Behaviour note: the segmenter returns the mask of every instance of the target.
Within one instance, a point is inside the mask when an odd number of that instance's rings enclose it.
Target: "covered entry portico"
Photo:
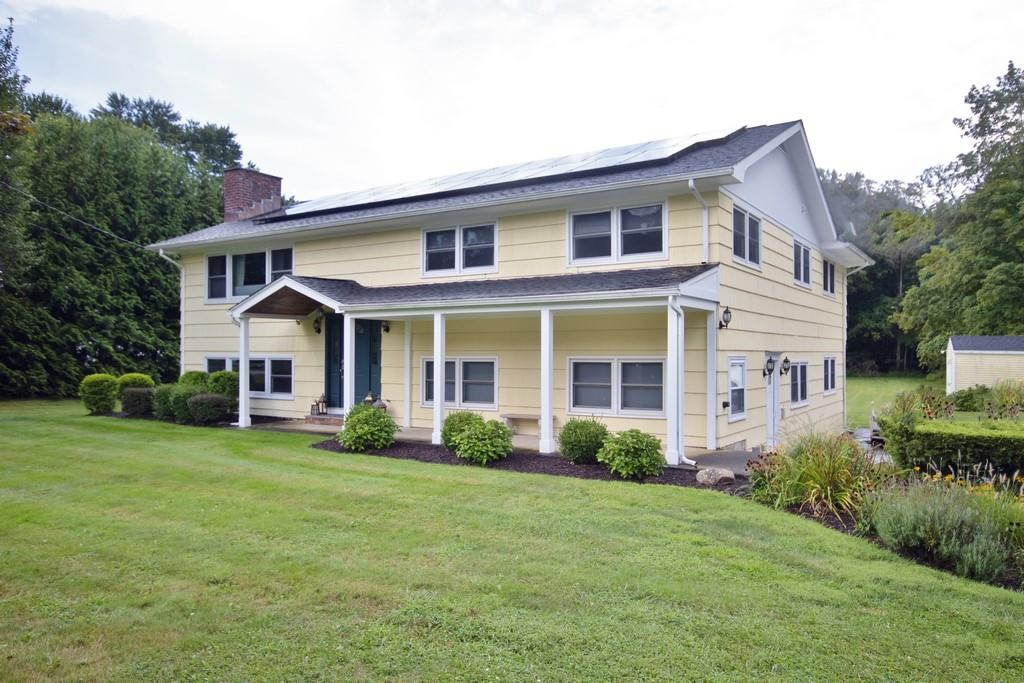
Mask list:
[[[495,397],[493,409],[498,415],[510,412],[508,405],[527,407],[512,412],[536,413],[538,451],[545,454],[555,452],[556,416],[584,415],[587,411],[574,408],[575,398],[585,388],[572,382],[568,369],[573,363],[598,366],[579,339],[581,320],[628,321],[631,314],[660,321],[656,352],[662,376],[658,408],[654,415],[594,412],[622,427],[631,426],[663,434],[668,464],[692,463],[684,454],[685,436],[684,381],[687,316],[700,324],[701,351],[706,353],[702,391],[705,404],[699,417],[706,447],[715,448],[716,346],[718,293],[717,270],[712,265],[600,272],[529,278],[482,280],[393,287],[365,287],[353,281],[295,276],[283,276],[231,309],[230,314],[239,325],[240,367],[239,427],[250,426],[247,375],[251,320],[260,318],[306,320],[319,309],[341,315],[343,405],[349,408],[362,398],[355,390],[355,330],[360,321],[385,321],[401,334],[401,348],[394,338],[383,362],[393,369],[392,392],[400,386],[402,398],[394,416],[404,428],[429,428],[432,443],[439,443],[447,406],[452,357],[464,343],[470,323],[486,326],[488,320],[522,323],[517,331],[519,346],[515,352],[503,347],[500,335],[494,337],[493,357],[516,353],[518,369],[500,370],[507,375],[533,374],[519,383],[515,398]],[[618,385],[597,388],[618,402],[632,390],[638,395],[645,389]],[[626,343],[617,362],[643,369]],[[427,401],[423,383],[444,389],[445,400]],[[616,328],[615,333],[627,339],[631,330]],[[420,401],[414,397],[414,384],[419,386]],[[495,386],[500,367],[494,363]],[[535,340],[523,345],[523,336]]]

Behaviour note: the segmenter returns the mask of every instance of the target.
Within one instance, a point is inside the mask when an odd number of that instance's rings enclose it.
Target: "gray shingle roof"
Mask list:
[[[676,286],[716,267],[710,264],[691,266],[678,266],[650,269],[638,269],[517,278],[449,282],[396,286],[366,287],[353,280],[292,276],[287,277],[344,305],[361,306],[500,299],[513,299],[543,295],[553,296],[584,293],[602,293],[665,288]]]
[[[253,219],[220,224],[158,243],[150,246],[172,250],[177,247],[313,228],[323,225],[387,218],[407,213],[452,210],[483,204],[526,200],[555,192],[599,190],[602,186],[634,181],[656,181],[666,178],[693,175],[720,170],[727,171],[798,122],[790,122],[742,128],[722,138],[695,143],[661,159],[638,164],[626,163],[594,170],[569,173],[548,177],[536,177],[515,182],[463,188],[426,195],[390,198],[384,201],[337,207],[322,211],[301,213],[302,205]],[[368,191],[357,194],[364,197],[372,192]]]
[[[1024,335],[986,336],[970,336],[963,335],[950,337],[953,349],[957,351],[997,351],[1024,352]]]

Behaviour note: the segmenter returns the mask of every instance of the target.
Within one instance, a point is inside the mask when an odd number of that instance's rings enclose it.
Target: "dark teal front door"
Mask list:
[[[359,320],[355,324],[355,400],[360,403],[369,392],[376,398],[380,398],[381,364],[381,326],[379,321]],[[343,368],[343,316],[338,314],[329,314],[326,319],[325,338],[326,395],[328,406],[338,408],[344,407]]]

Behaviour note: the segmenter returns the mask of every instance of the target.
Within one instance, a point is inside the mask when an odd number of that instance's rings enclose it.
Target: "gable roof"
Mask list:
[[[722,137],[703,139],[697,137],[662,140],[533,162],[336,195],[303,203],[249,220],[224,223],[154,244],[149,248],[170,250],[260,236],[265,237],[340,224],[365,222],[418,214],[461,209],[556,196],[692,178],[730,175],[737,169],[745,170],[744,160],[763,154],[764,148],[788,133],[803,129],[799,120],[774,124],[740,128]]]
[[[950,342],[954,351],[988,351],[1019,352],[1024,353],[1024,335],[984,336],[973,336],[961,335],[950,337]]]

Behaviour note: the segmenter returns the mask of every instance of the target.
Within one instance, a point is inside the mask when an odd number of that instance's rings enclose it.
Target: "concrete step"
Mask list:
[[[344,417],[340,415],[305,415],[305,422],[308,424],[342,427],[344,421]]]

